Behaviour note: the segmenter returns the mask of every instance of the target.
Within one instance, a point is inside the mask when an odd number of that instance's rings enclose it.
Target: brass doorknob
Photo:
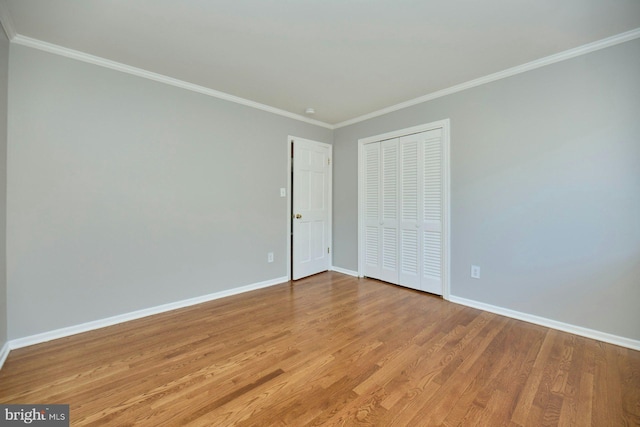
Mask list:
[[[302,215],[301,214],[297,214],[296,213],[295,218],[298,219],[302,218]]]

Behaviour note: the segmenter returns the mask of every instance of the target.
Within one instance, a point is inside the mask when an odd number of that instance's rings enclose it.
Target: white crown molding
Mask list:
[[[340,128],[393,112],[412,106],[478,86],[506,78],[542,67],[589,53],[635,39],[640,38],[640,27],[626,32],[562,52],[533,61],[495,73],[457,85],[438,91],[407,101],[348,120],[333,125],[334,130]]]
[[[284,283],[289,280],[285,277],[282,277],[265,281],[197,297],[157,306],[107,318],[72,326],[50,331],[16,339],[10,340],[5,346],[12,350],[53,340],[129,321],[182,308],[226,297]]]
[[[9,41],[11,41],[16,37],[15,27],[10,13],[8,7],[6,0],[0,0],[0,23]]]
[[[50,43],[17,34],[10,40],[14,43],[66,57],[133,75],[155,81],[206,95],[275,114],[329,129],[334,129],[333,125],[263,104],[222,92],[174,78],[128,65],[64,47]]]
[[[495,306],[481,302],[451,295],[448,301],[515,319],[574,334],[596,340],[636,350],[640,350],[640,341],[603,332],[578,326],[557,321],[550,319],[516,311],[501,307]]]
[[[458,92],[519,74],[629,41],[640,38],[640,28],[635,29],[594,42],[571,49],[476,79],[397,104],[351,119],[335,124],[330,124],[253,101],[191,83],[110,60],[50,43],[17,34],[14,29],[12,20],[4,1],[0,0],[0,21],[9,39],[14,43],[85,62],[134,75],[239,104],[333,130],[344,127]]]

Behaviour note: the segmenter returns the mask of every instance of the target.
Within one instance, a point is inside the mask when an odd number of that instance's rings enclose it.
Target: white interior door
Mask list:
[[[330,233],[331,223],[330,219],[331,163],[331,145],[298,138],[293,138],[293,176],[292,180],[293,192],[292,222],[293,238],[292,261],[292,277],[295,280],[330,269]]]

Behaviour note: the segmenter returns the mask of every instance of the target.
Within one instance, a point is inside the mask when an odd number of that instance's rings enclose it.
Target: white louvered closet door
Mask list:
[[[442,295],[443,291],[442,276],[442,214],[443,210],[442,173],[442,129],[437,129],[400,138],[401,163],[400,170],[400,216],[401,220],[400,245],[400,269],[399,284],[408,287]]]
[[[398,138],[373,144],[367,144],[364,151],[365,159],[365,195],[366,199],[365,208],[365,240],[366,244],[365,259],[365,275],[398,284],[398,214],[397,210],[398,192]]]
[[[397,284],[398,276],[398,260],[399,256],[398,249],[398,212],[397,208],[398,200],[398,138],[390,140],[381,141],[381,153],[382,157],[381,166],[381,246],[381,263],[382,269],[379,279]]]
[[[376,278],[396,284],[441,295],[443,291],[442,265],[443,257],[442,225],[443,203],[443,140],[442,128],[364,145],[365,170],[365,276]]]
[[[399,256],[400,260],[399,284],[415,289],[421,289],[420,284],[420,251],[421,212],[419,208],[421,184],[420,175],[420,164],[418,160],[422,149],[420,142],[419,134],[400,138],[400,200],[399,204],[400,228]]]
[[[380,175],[380,154],[381,148],[380,143],[373,143],[364,146],[364,196],[365,200],[364,207],[364,242],[365,246],[364,255],[364,275],[373,278],[381,278],[382,274],[381,259],[381,243],[380,192],[381,182]]]
[[[422,256],[421,285],[422,290],[439,295],[443,295],[443,214],[444,210],[443,171],[443,129],[434,129],[423,134],[422,146],[423,150],[420,158],[423,169],[421,174],[422,178],[422,202],[420,206],[422,213],[422,228],[421,233],[422,243],[421,252]]]

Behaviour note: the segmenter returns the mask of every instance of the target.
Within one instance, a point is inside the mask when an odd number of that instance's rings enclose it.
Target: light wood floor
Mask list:
[[[72,425],[118,426],[203,425],[278,426],[282,425],[445,426],[617,426],[640,425],[640,352],[525,323],[447,302],[436,297],[372,280],[358,279],[336,273],[325,273],[290,284],[285,284],[46,343],[12,351],[0,373],[0,401],[4,403],[70,403]]]

